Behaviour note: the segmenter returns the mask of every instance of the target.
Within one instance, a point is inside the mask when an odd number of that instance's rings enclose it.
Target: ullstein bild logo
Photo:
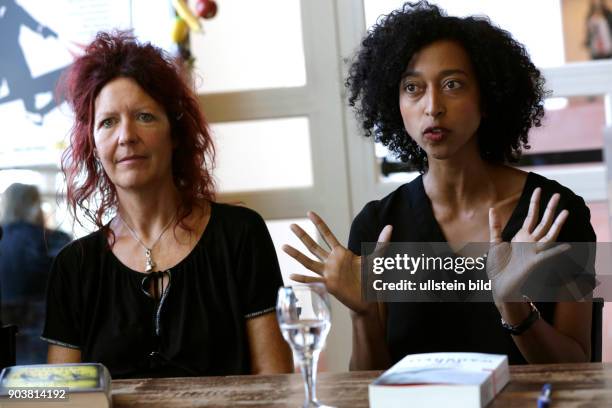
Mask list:
[[[451,282],[443,281],[438,281],[431,279],[424,282],[423,281],[417,282],[406,280],[402,280],[398,282],[385,282],[379,279],[372,282],[372,287],[377,291],[383,291],[387,290],[392,291],[413,291],[417,290],[422,291],[480,291],[484,290],[489,291],[491,290],[491,280],[469,280],[466,282],[460,282],[456,279]]]

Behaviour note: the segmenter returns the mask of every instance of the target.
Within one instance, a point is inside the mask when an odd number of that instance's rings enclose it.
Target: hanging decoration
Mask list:
[[[200,19],[211,19],[216,15],[218,8],[217,3],[213,0],[197,0],[195,6],[195,14],[187,4],[187,0],[171,0],[171,2],[176,14],[172,35],[173,42],[177,44],[178,51],[178,55],[184,67],[190,72],[195,61],[190,49],[190,32],[200,33],[203,32]]]
[[[216,15],[217,11],[217,3],[212,0],[198,0],[195,7],[196,9],[196,14],[200,17],[204,19],[211,19]]]

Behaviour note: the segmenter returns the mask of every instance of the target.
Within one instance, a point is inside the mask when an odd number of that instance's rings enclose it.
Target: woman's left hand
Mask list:
[[[532,195],[527,215],[521,228],[513,238],[511,243],[503,242],[501,237],[502,229],[499,218],[494,208],[490,208],[489,213],[490,240],[491,244],[487,260],[487,275],[491,281],[493,297],[496,304],[510,300],[516,301],[518,291],[536,266],[549,259],[566,251],[570,248],[569,244],[565,244],[553,246],[562,227],[566,221],[569,214],[568,210],[562,210],[553,222],[554,214],[560,198],[559,194],[554,194],[548,204],[541,221],[538,223],[541,188],[536,188]],[[526,243],[518,245],[514,243]]]

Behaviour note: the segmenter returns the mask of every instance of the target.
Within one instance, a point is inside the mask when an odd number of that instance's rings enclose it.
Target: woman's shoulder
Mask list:
[[[580,205],[584,206],[584,200],[570,189],[557,181],[546,177],[537,173],[524,171],[517,168],[506,166],[499,166],[495,171],[494,175],[497,179],[497,183],[500,190],[505,191],[510,197],[520,191],[520,204],[523,205],[529,203],[533,191],[537,188],[541,188],[541,202],[547,202],[553,195],[559,193],[561,200],[561,204]]]
[[[223,253],[234,253],[243,251],[248,247],[257,246],[261,252],[265,252],[266,245],[271,244],[272,240],[265,221],[259,213],[252,209],[241,205],[222,203],[211,203],[211,213],[209,223],[204,232],[202,243],[204,248],[209,251],[216,251],[221,248]]]
[[[546,177],[537,173],[529,172],[526,184],[526,189],[531,191],[538,187],[542,189],[542,200],[546,201],[555,194],[558,193],[561,199],[560,203],[582,206],[586,206],[584,199],[569,188],[563,185],[557,181]]]
[[[102,229],[101,229],[70,242],[61,248],[53,260],[51,271],[52,276],[60,277],[62,282],[80,282],[83,276],[89,276],[91,272],[97,270],[96,265],[102,264],[100,257],[106,254],[105,247],[106,235]]]
[[[235,221],[239,223],[253,221],[262,219],[261,215],[254,210],[245,206],[241,203],[225,203],[211,202],[211,210],[215,216],[222,218],[225,221]]]
[[[382,222],[385,219],[393,219],[397,217],[404,217],[413,209],[420,206],[426,202],[423,200],[427,198],[424,193],[422,175],[419,175],[411,181],[401,185],[381,199],[370,201],[365,205],[355,219],[356,220],[376,219]]]
[[[99,253],[104,246],[105,234],[102,228],[72,241],[63,246],[57,255],[57,259],[73,259],[76,257],[88,256],[93,253]]]
[[[244,231],[246,229],[251,229],[257,227],[265,226],[265,222],[260,214],[253,210],[241,204],[232,204],[211,202],[211,215],[209,227],[214,230],[217,229],[222,229],[229,232],[234,232],[236,233]]]
[[[416,229],[408,227],[415,222],[426,222],[429,217],[427,209],[428,199],[424,191],[422,176],[419,175],[411,181],[400,186],[381,199],[372,201],[366,204],[353,220],[349,236],[349,249],[359,254],[361,242],[374,242],[385,225],[394,225],[394,238],[409,241],[416,239]]]
[[[596,236],[590,221],[590,211],[583,198],[575,193],[569,188],[556,181],[535,173],[529,173],[529,175],[524,193],[524,207],[528,206],[527,202],[533,190],[538,187],[541,188],[541,196],[540,215],[542,216],[546,206],[542,203],[547,203],[554,194],[560,194],[560,199],[557,208],[557,213],[563,210],[569,210],[569,215],[559,236],[557,241],[578,242],[592,242],[596,241]]]

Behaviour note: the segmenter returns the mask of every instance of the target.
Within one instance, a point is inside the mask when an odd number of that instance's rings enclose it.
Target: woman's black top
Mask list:
[[[100,230],[74,242],[62,250],[54,262],[48,286],[46,322],[42,338],[51,343],[81,350],[82,362],[100,362],[108,368],[113,378],[161,377],[247,374],[251,371],[246,319],[274,311],[278,288],[283,284],[275,250],[264,220],[252,210],[242,207],[212,203],[209,223],[195,247],[187,257],[170,269],[170,285],[159,303],[142,290],[144,274],[128,268],[118,260],[108,247],[104,232]]]
[[[509,335],[504,331],[500,323],[500,314],[493,303],[408,303],[387,302],[387,341],[393,364],[409,353],[446,352],[457,351],[507,354],[511,364],[527,363]],[[381,200],[368,203],[353,221],[349,239],[349,249],[360,255],[362,242],[376,242],[382,228],[387,224],[393,225],[392,242],[447,242],[443,232],[435,219],[431,203],[425,191],[421,175],[411,182],[403,185]],[[583,199],[558,183],[534,173],[529,173],[523,190],[516,207],[502,233],[503,241],[510,241],[521,227],[527,214],[532,193],[537,186],[542,188],[540,212],[542,216],[548,202],[554,193],[560,193],[561,197],[556,213],[564,209],[569,210],[569,216],[558,237],[558,242],[594,242],[596,237],[590,222],[590,212]],[[536,303],[545,321],[553,323],[555,303]]]

